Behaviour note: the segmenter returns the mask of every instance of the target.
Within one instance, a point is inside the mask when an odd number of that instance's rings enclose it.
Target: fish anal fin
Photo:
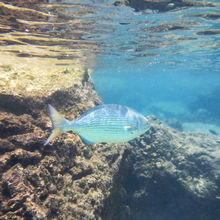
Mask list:
[[[85,144],[90,145],[94,144],[94,142],[88,140],[84,137],[83,136],[78,134],[78,135]]]

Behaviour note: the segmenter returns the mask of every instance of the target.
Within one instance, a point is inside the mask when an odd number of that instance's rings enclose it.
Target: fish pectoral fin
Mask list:
[[[135,127],[133,126],[124,126],[124,130],[131,131],[139,130],[138,129],[139,122],[137,119],[137,123]]]
[[[124,128],[123,126],[124,130],[128,130],[128,131],[134,128],[131,126],[124,126]]]
[[[124,126],[124,130],[128,131],[131,133],[129,134],[134,134],[135,130],[137,130],[137,128],[132,126]]]

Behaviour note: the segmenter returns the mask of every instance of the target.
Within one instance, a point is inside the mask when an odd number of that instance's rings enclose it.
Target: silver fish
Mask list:
[[[84,143],[88,144],[103,143],[115,143],[126,142],[131,140],[137,137],[146,132],[149,128],[150,124],[147,118],[135,111],[128,107],[114,104],[106,104],[97,106],[91,109],[75,120],[71,121],[66,119],[50,105],[49,106],[50,115],[53,125],[53,129],[50,136],[49,136],[44,145],[48,144],[52,139],[61,134],[68,131],[72,131],[78,135],[82,139]]]

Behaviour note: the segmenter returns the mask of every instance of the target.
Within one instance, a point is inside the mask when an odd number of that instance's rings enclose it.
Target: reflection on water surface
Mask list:
[[[45,1],[41,4],[32,4],[25,2],[20,3],[16,1],[10,4],[0,3],[1,11],[0,42],[1,60],[0,67],[2,72],[1,81],[2,92],[8,93],[9,89],[14,93],[22,94],[28,92],[39,92],[39,88],[44,89],[41,91],[52,91],[58,87],[63,88],[71,87],[73,79],[82,79],[85,69],[92,65],[94,59],[93,52],[98,50],[97,42],[93,41],[82,40],[82,35],[89,33],[94,23],[89,21],[83,20],[82,15],[78,16],[74,16],[73,9],[80,8],[84,10],[85,14],[90,11],[86,5],[72,5],[48,3]]]

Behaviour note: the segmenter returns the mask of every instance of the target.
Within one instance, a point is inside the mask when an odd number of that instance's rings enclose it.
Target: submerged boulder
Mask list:
[[[204,121],[209,119],[210,118],[215,122],[220,122],[220,114],[219,110],[220,106],[220,99],[219,95],[220,91],[220,86],[216,88],[210,93],[201,95],[199,95],[196,99],[196,100],[191,103],[190,103],[189,107],[191,111],[200,121]]]
[[[166,220],[164,219],[174,220],[178,219],[183,220],[192,220],[196,219],[205,220],[217,220],[220,214],[220,138],[200,133],[188,133],[180,132],[169,127],[157,119],[151,118],[152,124],[150,131],[144,135],[130,143],[131,147],[125,151],[118,175],[115,178],[115,184],[111,195],[106,201],[103,213],[103,219],[109,219],[120,220],[127,219],[146,220],[155,219]]]

